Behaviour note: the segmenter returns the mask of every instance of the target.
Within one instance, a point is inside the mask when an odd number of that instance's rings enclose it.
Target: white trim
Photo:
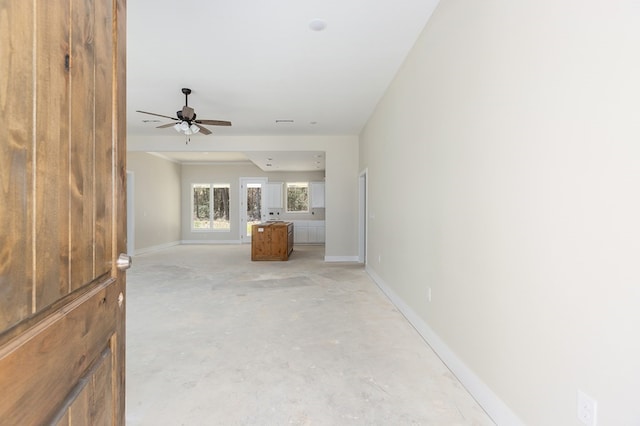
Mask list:
[[[250,161],[178,161],[179,164],[189,166],[193,165],[218,166],[241,166],[256,165]]]
[[[324,262],[358,262],[358,256],[325,256],[324,260],[326,261]]]
[[[246,244],[251,243],[251,235],[245,235],[247,231],[247,210],[245,205],[247,197],[247,188],[244,186],[251,184],[259,183],[264,191],[268,183],[268,177],[239,177],[239,196],[238,200],[239,212],[239,234],[241,243]],[[261,221],[265,222],[267,219],[266,196],[260,205],[261,215]]]
[[[307,181],[306,182],[297,181],[293,182],[284,182],[284,198],[283,202],[284,206],[284,213],[294,215],[303,214],[309,214],[312,212],[312,208],[311,203],[312,203],[311,192],[311,183]],[[301,211],[288,211],[288,193],[289,185],[295,185],[299,187],[303,187],[306,185],[308,201],[307,199],[307,210]]]
[[[214,224],[215,200],[214,193],[216,188],[229,188],[229,197],[226,202],[229,203],[231,199],[231,183],[223,183],[219,182],[207,183],[198,183],[190,182],[190,210],[191,214],[190,219],[190,231],[195,233],[204,232],[226,232],[230,233],[232,229],[217,229],[213,228]],[[194,223],[195,219],[194,214],[194,189],[196,185],[203,186],[208,186],[210,193],[210,222],[211,228],[194,228]]]
[[[240,166],[254,165],[256,164],[249,160],[243,161],[185,161],[173,158],[172,157],[161,152],[153,152],[147,151],[147,153],[179,165],[212,165],[235,166]]]
[[[228,245],[233,244],[237,245],[241,244],[241,240],[183,240],[182,239],[181,244],[188,245]]]
[[[127,238],[127,253],[132,256],[134,255],[135,251],[135,175],[133,171],[126,170],[126,175],[126,212],[127,228],[126,232]]]
[[[365,270],[378,286],[413,326],[434,351],[497,425],[521,426],[525,425],[508,406],[464,363],[428,325],[425,321],[408,306],[369,266],[365,266]]]
[[[160,158],[174,163],[177,164],[181,164],[181,162],[177,160],[166,155],[162,154],[159,152],[146,152],[149,154]]]
[[[173,241],[175,242],[166,243],[148,247],[136,250],[134,254],[139,255],[147,253],[165,249],[175,246],[180,245],[181,241]]]

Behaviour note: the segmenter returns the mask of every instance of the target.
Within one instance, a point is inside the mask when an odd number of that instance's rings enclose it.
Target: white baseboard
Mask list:
[[[497,425],[519,426],[524,424],[502,400],[466,365],[428,325],[425,321],[408,306],[370,267],[366,265],[365,270],[378,286],[398,309],[402,313],[467,390]]]
[[[182,239],[181,244],[188,245],[197,245],[195,244],[209,245],[213,244],[214,245],[222,245],[237,244],[241,244],[241,240],[183,240]]]
[[[326,261],[324,262],[358,262],[359,259],[358,256],[325,256],[324,260]]]
[[[182,244],[181,243],[180,241],[173,241],[175,242],[166,243],[158,245],[152,246],[147,247],[135,250],[134,255],[139,255],[147,253],[165,249],[178,245]]]

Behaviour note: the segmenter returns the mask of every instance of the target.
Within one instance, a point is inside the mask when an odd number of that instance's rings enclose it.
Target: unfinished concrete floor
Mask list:
[[[323,262],[324,246],[296,246],[289,262],[251,262],[249,245],[184,245],[134,257],[133,268],[128,271],[127,324],[127,425],[489,425],[493,423],[406,320],[369,278],[361,265]]]

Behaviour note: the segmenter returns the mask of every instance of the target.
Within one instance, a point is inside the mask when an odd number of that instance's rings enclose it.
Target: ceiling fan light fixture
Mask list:
[[[206,120],[200,119],[196,121],[196,114],[193,108],[188,106],[188,96],[191,92],[191,89],[183,87],[182,92],[185,96],[185,104],[182,110],[178,110],[176,113],[177,118],[151,112],[136,110],[136,112],[147,114],[172,120],[174,120],[174,123],[170,123],[156,127],[161,128],[167,128],[172,127],[179,133],[189,136],[197,133],[201,133],[205,135],[210,135],[212,132],[207,128],[202,125],[227,126],[231,126],[231,122],[222,120]]]

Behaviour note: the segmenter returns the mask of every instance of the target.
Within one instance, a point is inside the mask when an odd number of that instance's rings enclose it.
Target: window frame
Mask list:
[[[285,197],[285,212],[288,214],[307,214],[311,212],[311,205],[310,182],[305,182],[298,181],[296,182],[285,182],[285,192],[284,190]],[[306,189],[307,198],[306,203],[306,210],[289,210],[289,191],[290,187],[294,187],[295,186],[304,186]]]
[[[229,213],[228,222],[229,224],[227,228],[215,228],[215,198],[214,194],[216,189],[224,188],[228,189],[229,196],[226,203],[230,206],[231,198],[231,183],[192,183],[190,186],[190,228],[192,232],[216,232],[231,233],[231,216]],[[210,192],[209,201],[209,210],[210,214],[209,221],[209,226],[205,227],[195,227],[196,218],[194,209],[195,209],[194,191],[197,187],[208,187]]]

